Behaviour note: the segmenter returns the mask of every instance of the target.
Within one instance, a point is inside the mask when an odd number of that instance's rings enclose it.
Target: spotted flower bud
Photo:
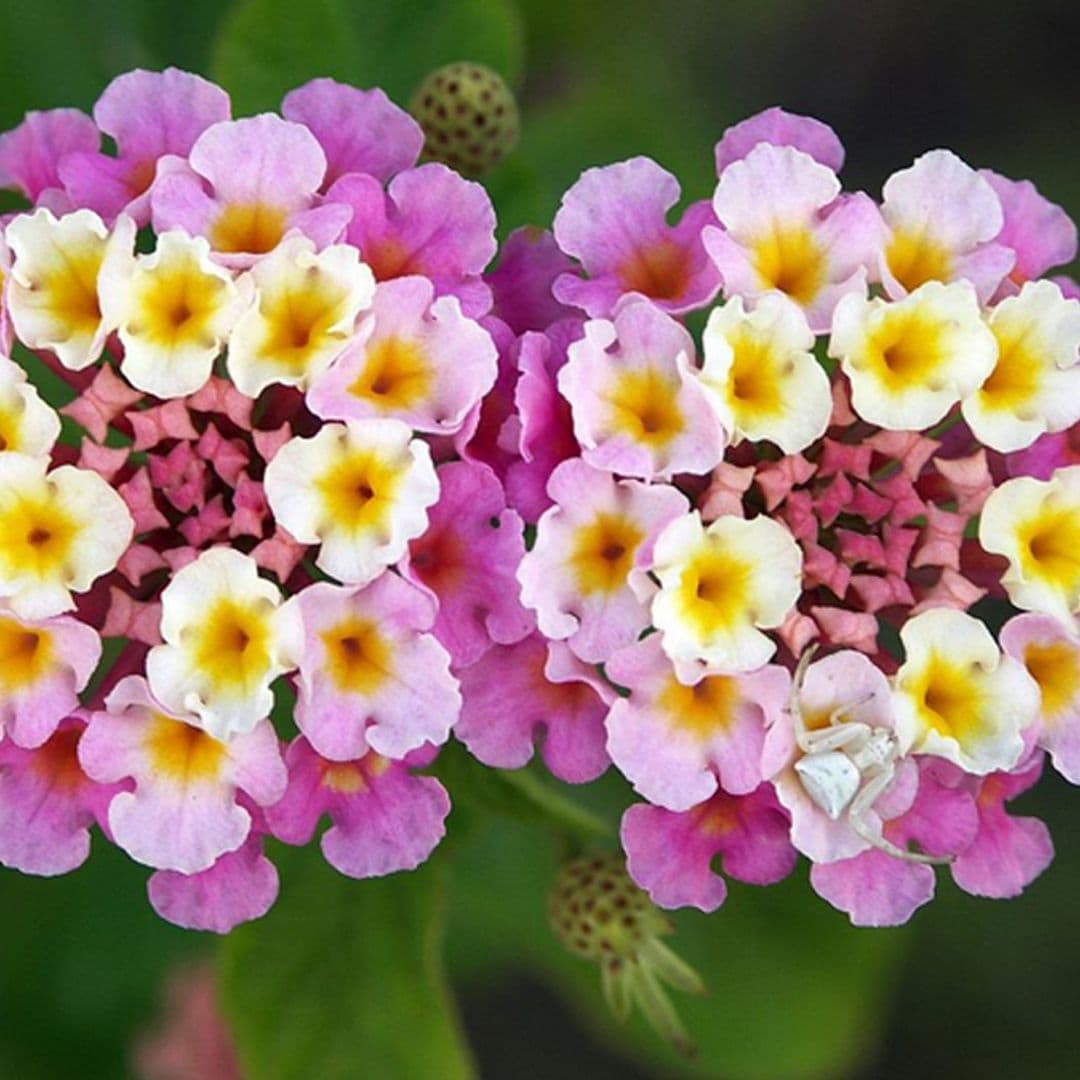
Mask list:
[[[705,993],[699,975],[659,940],[675,931],[671,922],[629,878],[622,855],[609,854],[576,859],[564,866],[556,879],[548,905],[549,920],[558,939],[571,952],[600,964],[603,990],[610,1010],[621,1021],[626,1019],[635,1003],[660,1035],[682,1054],[693,1056],[697,1051],[667,996],[663,984],[691,993]]]
[[[445,66],[431,73],[419,86],[410,103],[409,110],[419,122],[425,134],[423,159],[443,162],[468,176],[480,176],[494,168],[516,145],[519,131],[519,113],[512,91],[497,73],[483,65],[461,62]]]

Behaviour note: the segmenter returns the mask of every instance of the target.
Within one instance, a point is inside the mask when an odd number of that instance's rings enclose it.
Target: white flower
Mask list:
[[[763,294],[749,313],[738,296],[712,311],[703,335],[705,359],[700,376],[726,430],[733,433],[733,440],[771,440],[787,454],[799,453],[825,433],[833,405],[828,377],[812,352],[815,338],[800,307],[781,293],[774,292]]]
[[[24,618],[44,618],[74,608],[72,592],[85,592],[99,576],[113,570],[132,539],[135,524],[122,498],[96,473],[65,465],[46,474],[47,461],[15,452],[0,453],[0,597],[8,598],[12,610]]]
[[[272,252],[258,261],[249,273],[255,292],[255,301],[239,320],[231,336],[227,363],[230,376],[242,392],[254,398],[265,386],[277,383],[305,388],[339,356],[352,337],[359,314],[371,305],[375,289],[374,276],[352,245],[333,245],[317,253],[313,241],[298,233],[286,237]]]
[[[1002,654],[987,628],[974,617],[950,608],[932,608],[909,619],[900,632],[906,659],[894,677],[897,734],[903,751],[940,756],[977,775],[1014,768],[1024,751],[1021,732],[1037,719],[1040,701],[1039,688],[1020,662]]]
[[[265,484],[267,498],[275,519],[301,543],[322,544],[316,565],[340,581],[352,584],[365,584],[404,555],[409,541],[427,529],[427,509],[438,499],[439,485],[426,442],[414,438],[406,424],[388,418],[325,424],[313,438],[295,437],[281,447],[266,469]]]
[[[979,525],[979,542],[986,551],[1003,556],[1010,564],[1001,580],[1012,602],[1019,608],[1054,615],[1067,625],[1072,625],[1074,615],[1080,614],[1080,465],[1056,470],[1047,482],[1024,476],[1005,481],[987,499],[982,509]]]
[[[211,260],[209,243],[202,237],[191,237],[179,229],[160,234],[155,252],[120,261],[103,268],[99,286],[102,307],[107,323],[116,327],[125,351],[120,370],[135,388],[160,398],[182,397],[196,392],[206,383],[227,336],[246,304],[230,273]]]
[[[35,387],[28,382],[24,370],[14,362],[0,355],[0,451],[14,451],[34,457],[48,458],[60,433],[61,423],[58,414],[40,398]]]
[[[997,358],[997,341],[982,319],[973,287],[965,281],[946,285],[931,280],[901,300],[891,303],[879,298],[867,301],[854,293],[843,298],[835,311],[828,355],[840,360],[852,386],[852,407],[861,419],[886,429],[921,431],[940,421],[953,406],[976,390],[992,371]]]
[[[164,643],[152,649],[147,658],[147,676],[152,691],[165,707],[180,715],[193,714],[208,733],[221,740],[252,731],[269,714],[273,704],[272,682],[290,666],[284,655],[279,614],[280,595],[275,585],[259,576],[255,560],[229,548],[212,548],[176,573],[162,594],[161,632]]]
[[[16,218],[7,226],[5,237],[14,255],[7,297],[13,325],[20,340],[31,349],[50,349],[64,366],[74,371],[86,368],[99,357],[111,328],[104,318],[98,295],[99,276],[106,265],[128,257],[134,244],[135,224],[127,215],[120,215],[111,233],[93,211],[82,209],[58,219],[48,210],[43,208]]]
[[[1065,298],[1054,281],[1026,282],[1019,294],[1002,300],[991,312],[988,322],[998,344],[998,362],[980,388],[963,402],[962,413],[976,438],[996,451],[1007,453],[1029,446],[1043,433],[1064,431],[1080,420],[1080,301]]]
[[[759,630],[780,626],[801,593],[802,554],[787,528],[763,516],[748,520],[724,515],[705,528],[696,510],[674,520],[657,538],[652,569],[662,585],[652,604],[653,623],[663,634],[663,649],[685,673],[697,662],[717,672],[751,671],[766,663],[775,651],[775,644]]]

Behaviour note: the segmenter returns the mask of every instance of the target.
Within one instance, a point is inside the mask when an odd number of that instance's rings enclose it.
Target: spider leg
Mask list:
[[[806,754],[831,751],[843,748],[866,737],[869,730],[863,723],[849,723],[810,731],[802,731],[797,738],[799,746]]]
[[[953,857],[938,857],[902,848],[888,840],[879,829],[875,829],[867,822],[865,815],[893,779],[895,768],[891,764],[872,772],[867,778],[866,782],[852,801],[848,815],[849,824],[857,835],[875,847],[894,857],[911,862],[928,865],[947,865],[953,861]]]

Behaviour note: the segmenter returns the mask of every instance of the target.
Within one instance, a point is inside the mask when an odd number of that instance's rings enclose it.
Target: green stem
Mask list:
[[[614,832],[610,823],[565,796],[526,770],[499,771],[500,780],[513,787],[548,818],[566,828],[589,839],[613,837]]]

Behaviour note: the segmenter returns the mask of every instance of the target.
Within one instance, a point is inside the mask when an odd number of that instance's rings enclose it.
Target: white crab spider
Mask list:
[[[875,802],[893,780],[901,754],[895,734],[890,729],[844,718],[854,709],[871,698],[865,697],[830,711],[827,726],[814,730],[805,727],[799,696],[807,667],[815,651],[812,647],[801,658],[795,674],[788,708],[795,730],[796,742],[803,755],[793,766],[808,796],[834,822],[846,813],[848,825],[860,838],[894,857],[922,864],[943,864],[953,861],[901,848],[883,836],[880,827],[870,821],[868,815]]]

